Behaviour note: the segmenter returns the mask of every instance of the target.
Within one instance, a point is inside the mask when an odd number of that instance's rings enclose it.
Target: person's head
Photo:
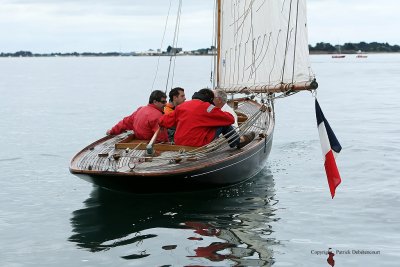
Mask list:
[[[220,89],[216,89],[215,91],[214,89],[214,98],[213,102],[216,107],[222,108],[227,102],[227,95],[224,91]]]
[[[166,102],[167,97],[165,93],[159,90],[154,90],[150,95],[149,100],[149,104],[153,104],[159,109],[162,111],[164,107],[167,102],[167,100]]]
[[[180,87],[176,87],[172,89],[171,90],[169,93],[169,100],[175,107],[182,103],[186,100],[185,96],[184,89]]]
[[[192,97],[192,99],[198,99],[202,101],[207,102],[211,104],[213,104],[213,101],[214,95],[213,91],[207,88],[203,88],[205,89],[202,89],[197,92],[196,91]]]

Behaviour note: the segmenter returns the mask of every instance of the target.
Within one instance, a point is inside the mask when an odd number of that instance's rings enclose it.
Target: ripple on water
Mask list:
[[[13,158],[4,158],[0,159],[0,162],[7,162],[12,161],[10,162],[14,161],[17,161],[23,159],[20,157],[15,157]]]

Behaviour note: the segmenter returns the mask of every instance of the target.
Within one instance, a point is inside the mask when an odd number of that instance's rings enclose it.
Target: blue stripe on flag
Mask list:
[[[331,148],[333,148],[331,149],[337,153],[339,153],[340,152],[342,148],[333,131],[325,117],[321,109],[317,100],[316,98],[315,100],[315,108],[316,112],[317,126],[318,126],[323,122],[324,122]]]

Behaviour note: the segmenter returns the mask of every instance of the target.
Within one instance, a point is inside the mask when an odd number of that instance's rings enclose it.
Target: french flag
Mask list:
[[[332,198],[333,199],[335,195],[335,191],[337,186],[341,183],[341,178],[336,164],[335,157],[336,153],[340,152],[342,148],[329,124],[324,115],[318,103],[317,99],[315,99],[315,104],[316,116],[319,134],[323,156],[325,159],[325,168],[328,182]]]

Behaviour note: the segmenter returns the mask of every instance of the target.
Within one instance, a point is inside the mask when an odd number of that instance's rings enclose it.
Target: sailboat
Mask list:
[[[367,58],[369,57],[360,50],[358,50],[357,53],[356,58]]]
[[[341,47],[342,46],[338,45],[338,54],[336,54],[332,55],[332,58],[345,58],[345,55],[341,53]]]
[[[258,0],[244,1],[216,0],[215,5],[215,46],[217,51],[214,61],[214,77],[213,89],[221,89],[231,96],[228,103],[238,115],[238,134],[243,135],[253,131],[257,136],[242,149],[233,149],[228,145],[232,140],[221,137],[202,147],[181,146],[167,143],[156,143],[152,140],[137,140],[132,133],[128,132],[113,136],[106,136],[85,147],[72,158],[70,165],[70,172],[101,187],[113,190],[141,193],[158,193],[200,190],[227,186],[242,182],[260,172],[264,167],[271,150],[275,123],[275,115],[274,104],[276,99],[290,96],[301,91],[312,91],[317,89],[318,85],[311,70],[309,59],[306,8],[306,0],[290,1],[281,0],[271,1]]]

